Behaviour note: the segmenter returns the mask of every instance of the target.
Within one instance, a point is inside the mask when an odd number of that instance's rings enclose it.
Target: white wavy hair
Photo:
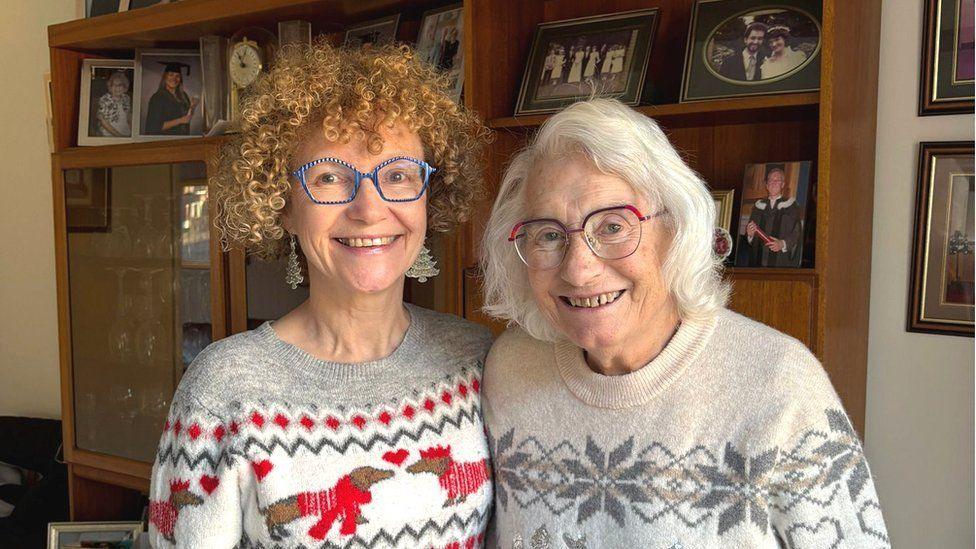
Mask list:
[[[560,336],[546,319],[532,297],[525,266],[508,238],[512,227],[526,216],[523,188],[538,162],[549,159],[577,155],[587,157],[599,171],[621,178],[647,199],[652,211],[667,210],[663,220],[674,238],[661,269],[681,320],[709,319],[727,303],[729,288],[721,276],[721,260],[713,254],[715,213],[713,199],[701,178],[685,164],[660,128],[653,120],[613,99],[598,98],[576,103],[549,118],[539,129],[531,143],[514,157],[506,171],[483,236],[481,261],[484,274],[485,313],[520,326],[537,339],[553,341]]]

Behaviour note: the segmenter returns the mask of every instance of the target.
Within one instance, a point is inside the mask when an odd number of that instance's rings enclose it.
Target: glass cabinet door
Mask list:
[[[203,162],[63,170],[65,201],[75,444],[80,449],[148,462],[152,460],[175,387],[187,364],[214,338],[212,318],[210,228],[207,205],[206,168]]]

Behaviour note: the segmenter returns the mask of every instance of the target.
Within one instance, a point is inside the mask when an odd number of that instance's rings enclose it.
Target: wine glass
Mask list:
[[[144,365],[149,366],[160,351],[163,344],[164,326],[160,319],[159,294],[155,291],[153,282],[156,274],[165,270],[161,268],[140,269],[140,295],[144,314],[140,315],[144,320],[137,329],[135,338],[139,361]]]
[[[127,272],[134,269],[126,267],[106,267],[115,274],[117,278],[118,292],[116,300],[116,308],[113,322],[109,330],[108,342],[110,357],[119,362],[125,362],[131,359],[135,353],[133,335],[129,328],[132,300],[125,290],[124,278]]]

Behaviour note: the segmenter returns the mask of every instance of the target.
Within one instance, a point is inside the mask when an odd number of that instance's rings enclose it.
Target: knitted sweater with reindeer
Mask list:
[[[154,463],[150,495],[150,538],[152,547],[230,548],[341,547],[480,548],[492,498],[491,473],[480,406],[480,373],[491,338],[486,329],[454,317],[407,305],[412,320],[403,341],[389,357],[368,363],[346,364],[320,360],[277,338],[271,323],[211,344],[197,357],[186,372],[175,395]]]

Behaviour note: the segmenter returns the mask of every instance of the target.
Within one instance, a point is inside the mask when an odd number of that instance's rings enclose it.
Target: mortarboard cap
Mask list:
[[[159,63],[165,65],[164,73],[167,72],[176,72],[182,74],[182,69],[185,68],[186,70],[186,75],[189,76],[191,66],[188,64],[180,62],[170,62],[156,61]]]

